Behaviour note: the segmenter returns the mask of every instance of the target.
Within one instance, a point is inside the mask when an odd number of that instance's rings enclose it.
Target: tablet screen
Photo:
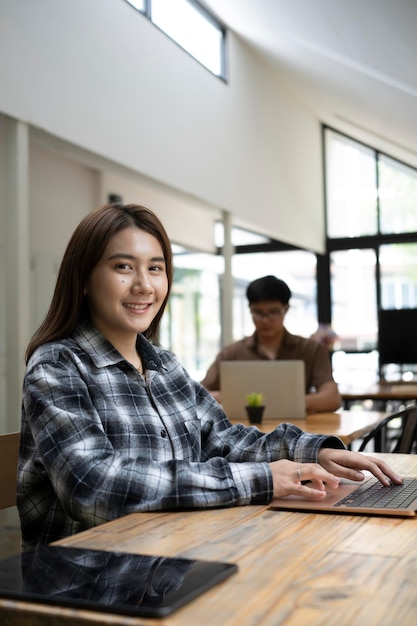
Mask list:
[[[0,561],[0,597],[82,609],[86,609],[146,617],[162,617],[168,615],[238,570],[236,564],[164,557],[56,546],[42,546],[33,552],[8,558]]]

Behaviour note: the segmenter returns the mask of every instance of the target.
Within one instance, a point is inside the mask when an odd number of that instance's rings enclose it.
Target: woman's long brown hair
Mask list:
[[[107,204],[87,215],[76,228],[68,244],[61,262],[54,292],[50,306],[45,318],[29,343],[26,353],[26,363],[37,348],[45,343],[67,337],[88,314],[84,289],[90,274],[100,259],[111,237],[116,233],[126,228],[134,226],[153,235],[161,245],[165,260],[168,283],[167,295],[158,313],[144,335],[151,340],[156,339],[160,322],[169,297],[173,276],[173,265],[171,243],[161,222],[151,210],[140,205]]]

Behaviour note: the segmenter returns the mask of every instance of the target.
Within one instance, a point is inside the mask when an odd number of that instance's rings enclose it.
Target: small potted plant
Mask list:
[[[265,407],[263,404],[263,394],[259,392],[252,392],[246,396],[246,410],[248,417],[250,423],[261,423]]]

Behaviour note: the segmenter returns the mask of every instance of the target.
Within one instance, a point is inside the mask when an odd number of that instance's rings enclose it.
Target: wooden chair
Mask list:
[[[417,406],[411,405],[402,410],[388,416],[377,425],[369,434],[364,437],[358,451],[364,451],[369,442],[373,442],[375,452],[407,453],[417,453]]]
[[[0,435],[0,509],[11,507],[16,505],[17,465],[18,461],[19,443],[20,433],[17,432]]]

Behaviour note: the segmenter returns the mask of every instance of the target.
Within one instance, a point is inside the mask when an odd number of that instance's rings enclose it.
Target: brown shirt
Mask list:
[[[334,382],[329,351],[324,345],[314,340],[291,334],[285,328],[282,340],[276,359],[283,360],[303,360],[305,364],[306,393],[312,390],[316,390],[326,382]],[[215,360],[208,370],[205,377],[200,383],[210,391],[220,390],[220,361],[225,360],[268,360],[267,356],[259,351],[255,332],[252,336],[244,338],[227,346],[220,351]]]

